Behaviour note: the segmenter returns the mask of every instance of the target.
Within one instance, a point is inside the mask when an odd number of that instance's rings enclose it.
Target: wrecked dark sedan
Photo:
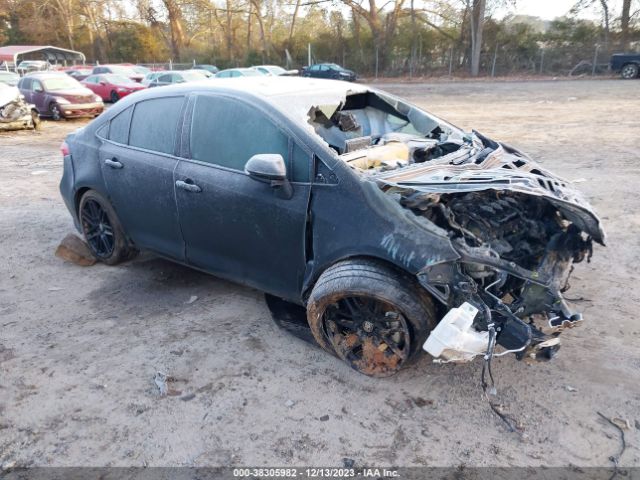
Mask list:
[[[559,332],[583,320],[562,298],[573,265],[591,257],[593,241],[604,245],[605,237],[598,218],[581,193],[515,148],[473,132],[465,132],[400,99],[368,87],[328,80],[264,77],[195,83],[145,91],[122,100],[101,117],[67,137],[63,145],[64,173],[60,186],[66,205],[96,258],[110,265],[132,258],[139,249],[150,250],[164,257],[264,291],[274,315],[296,319],[302,311],[315,341],[358,371],[373,376],[393,375],[424,348],[439,361],[467,361],[480,354],[486,358],[511,352],[520,359],[549,359],[559,349]]]

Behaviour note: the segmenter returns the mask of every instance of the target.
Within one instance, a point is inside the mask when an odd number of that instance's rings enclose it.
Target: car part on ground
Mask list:
[[[309,326],[318,343],[364,374],[382,376],[394,373],[417,354],[439,319],[448,319],[433,335],[429,350],[444,361],[467,361],[483,351],[487,363],[495,355],[514,353],[516,357],[549,360],[559,348],[559,333],[583,320],[563,299],[573,265],[591,257],[593,241],[604,245],[605,236],[596,213],[571,183],[552,174],[517,149],[474,132],[466,132],[400,99],[365,86],[322,80],[264,77],[242,81],[223,80],[142,92],[117,104],[102,119],[69,136],[60,191],[77,224],[90,236],[96,225],[80,226],[77,200],[93,189],[102,197],[101,210],[117,212],[124,245],[156,251],[162,255],[264,291],[270,295],[306,307]],[[461,323],[452,320],[461,310],[474,313]],[[286,303],[269,302],[273,311],[286,312]],[[97,255],[108,256],[110,249],[94,245]],[[295,308],[282,318],[297,318],[300,310]]]
[[[23,97],[17,87],[0,84],[0,131],[27,129],[38,129],[40,122],[39,115],[34,105],[26,103]]]

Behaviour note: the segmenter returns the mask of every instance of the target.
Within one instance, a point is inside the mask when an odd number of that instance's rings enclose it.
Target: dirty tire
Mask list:
[[[83,234],[91,252],[96,259],[108,265],[115,265],[132,258],[137,254],[137,250],[130,245],[115,212],[107,199],[95,191],[89,190],[81,198],[78,211]]]
[[[639,69],[638,65],[634,64],[627,64],[622,67],[621,72],[621,77],[624,79],[633,79],[638,77]]]
[[[50,105],[49,110],[51,114],[52,119],[56,121],[58,121],[62,119],[62,114],[60,110],[60,107],[55,103],[53,101]]]
[[[433,303],[427,293],[421,290],[412,277],[375,260],[359,259],[343,261],[327,269],[319,278],[312,291],[307,304],[307,319],[314,337],[321,347],[336,355],[360,373],[376,377],[386,377],[394,374],[417,357],[430,331],[436,324]]]

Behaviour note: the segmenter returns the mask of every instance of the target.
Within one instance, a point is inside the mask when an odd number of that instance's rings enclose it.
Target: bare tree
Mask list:
[[[485,16],[486,4],[486,0],[473,0],[471,7],[470,25],[471,29],[471,76],[475,77],[479,75],[480,62]]]
[[[183,18],[181,8],[175,0],[163,0],[163,3],[167,12],[171,37],[171,48],[173,57],[176,61],[180,61],[182,48],[185,42],[185,35],[183,27]]]
[[[629,28],[630,18],[631,0],[623,0],[622,8],[621,21],[621,47],[623,51],[626,51],[629,45]]]
[[[398,19],[402,9],[405,0],[400,0],[390,1],[379,7],[376,3],[376,0],[368,0],[368,5],[364,6],[358,0],[341,0],[344,4],[351,8],[354,13],[362,17],[368,24],[372,34],[374,46],[379,59],[379,68],[384,69],[387,65],[390,42],[396,31]],[[385,8],[391,3],[393,7],[385,11]]]

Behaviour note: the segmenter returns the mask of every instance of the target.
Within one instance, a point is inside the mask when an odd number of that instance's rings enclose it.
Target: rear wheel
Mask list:
[[[79,207],[79,215],[84,237],[92,253],[96,259],[110,265],[114,265],[133,257],[137,252],[128,242],[115,212],[108,201],[101,195],[91,189],[82,196]]]
[[[639,69],[638,65],[634,64],[627,64],[622,67],[621,72],[621,77],[625,79],[632,79],[637,77],[639,72]]]
[[[391,376],[417,356],[429,332],[435,325],[434,309],[430,298],[420,290],[411,277],[374,260],[350,260],[336,264],[325,271],[318,280],[310,296],[307,307],[307,318],[315,339],[326,350],[336,355],[360,373],[377,377]]]

